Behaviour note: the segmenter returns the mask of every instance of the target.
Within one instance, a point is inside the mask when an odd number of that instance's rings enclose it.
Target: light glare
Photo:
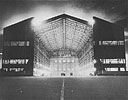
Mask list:
[[[39,17],[34,17],[34,19],[32,21],[32,26],[36,26],[34,27],[40,26],[43,20]]]
[[[50,72],[46,70],[34,68],[33,70],[34,72],[34,76],[49,76],[50,74]]]
[[[95,20],[94,19],[90,19],[88,22],[88,24],[93,26],[95,24]]]
[[[94,63],[98,62],[94,59],[93,62]]]
[[[39,31],[43,28],[45,27],[46,23],[47,22],[43,21],[44,20],[39,17],[36,18],[36,16],[31,22],[32,29],[37,32],[38,31]]]

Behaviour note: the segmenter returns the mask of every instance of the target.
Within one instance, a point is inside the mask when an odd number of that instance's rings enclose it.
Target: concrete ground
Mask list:
[[[59,78],[55,78],[33,77],[0,77],[0,100],[128,100],[128,76],[91,76],[89,77],[75,77],[69,78],[65,77]]]

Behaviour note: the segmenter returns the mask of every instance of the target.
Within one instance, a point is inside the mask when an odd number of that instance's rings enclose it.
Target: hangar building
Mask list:
[[[89,24],[89,22],[66,14],[62,14],[51,18],[41,22],[36,25],[33,24],[34,17],[22,21],[4,28],[3,41],[2,69],[3,75],[21,75],[54,76],[84,76],[92,74],[94,75],[99,74],[103,74],[111,72],[111,73],[118,72],[126,71],[125,47],[124,34],[124,29],[114,24],[99,18],[93,17],[95,23],[92,25]]]

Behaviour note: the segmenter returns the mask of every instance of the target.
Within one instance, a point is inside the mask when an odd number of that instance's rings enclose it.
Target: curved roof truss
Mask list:
[[[45,21],[45,25],[42,21],[42,26],[41,24],[39,31],[35,30],[35,32],[42,41],[47,49],[50,51],[55,51],[63,49],[66,49],[76,51],[76,52],[82,49],[90,36],[91,36],[92,32],[92,26],[88,24],[88,22],[84,20],[80,19],[64,14],[57,16],[52,18]]]

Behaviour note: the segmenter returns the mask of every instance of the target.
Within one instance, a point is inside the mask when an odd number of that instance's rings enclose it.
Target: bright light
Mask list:
[[[41,25],[43,21],[42,18],[38,17],[34,17],[32,21],[32,26],[35,26],[36,27]]]
[[[95,64],[97,62],[94,58],[93,63]]]
[[[128,31],[124,31],[125,36],[128,36]]]
[[[120,71],[125,71],[125,69],[124,68],[120,68]]]
[[[55,60],[55,63],[57,63],[57,60]]]
[[[3,30],[2,31],[1,29],[0,34],[3,34]]]
[[[77,71],[79,76],[87,76],[94,75],[94,73],[96,70],[94,67],[94,66],[93,62],[88,63],[90,64],[85,65],[78,69],[78,71]]]
[[[0,57],[0,70],[2,67],[2,59]]]
[[[34,68],[33,72],[34,70],[34,76],[42,76],[42,72],[43,74],[42,70],[41,70]]]
[[[66,62],[64,59],[63,62]]]
[[[50,74],[50,72],[46,70],[34,68],[33,70],[34,72],[34,76],[49,76]]]
[[[95,21],[92,17],[89,21],[88,19],[88,24],[93,26],[95,23]]]
[[[74,62],[74,60],[71,61]]]
[[[41,7],[43,6],[39,6],[34,9],[33,10],[31,14],[33,17],[34,15],[34,17],[31,23],[33,28],[37,30],[36,31],[40,30],[43,26],[44,27],[45,24],[46,26],[46,20],[55,16],[59,14],[53,10],[55,9],[51,8],[53,7],[47,6],[45,6]]]
[[[126,68],[128,72],[128,54],[126,52]]]
[[[96,69],[94,66],[94,71],[95,73]]]
[[[3,54],[1,53],[0,53],[1,56]]]
[[[35,31],[40,31],[44,26],[45,28],[46,22],[44,21],[39,17],[40,18],[36,17],[38,18],[34,18],[31,22],[32,29]]]
[[[118,71],[118,68],[110,68],[111,71]]]
[[[59,60],[59,63],[61,63],[61,60]]]
[[[67,60],[67,62],[70,62],[70,60]]]

